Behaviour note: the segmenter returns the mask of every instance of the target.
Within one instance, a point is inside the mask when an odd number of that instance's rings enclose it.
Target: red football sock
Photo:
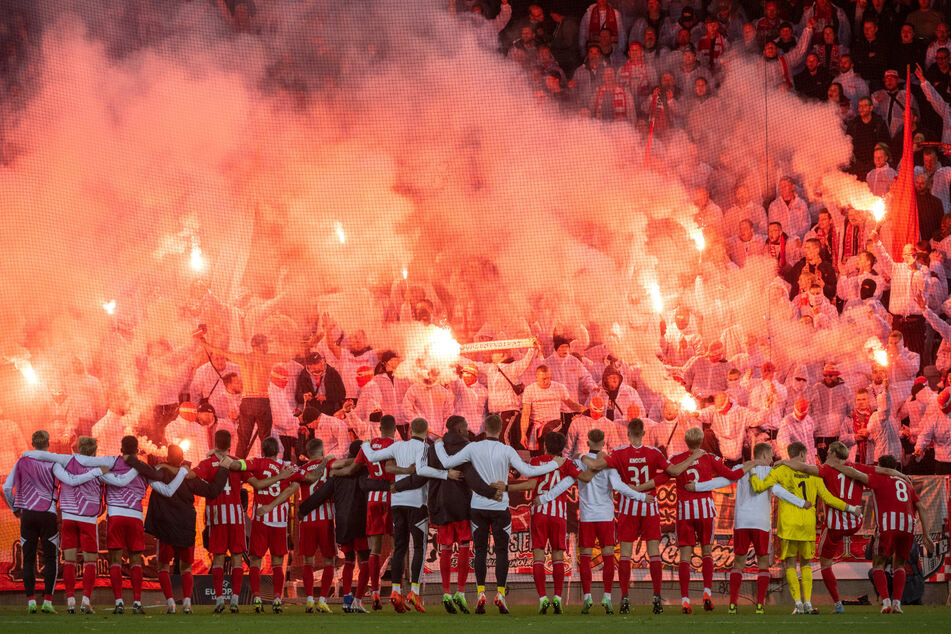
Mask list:
[[[460,546],[457,556],[457,591],[465,593],[468,576],[470,570],[471,550],[470,545]]]
[[[579,572],[583,594],[590,594],[591,591],[592,579],[591,555],[580,554],[579,559]]]
[[[451,589],[451,565],[452,551],[450,547],[443,547],[439,556],[439,562],[443,593],[446,594],[450,593]]]
[[[117,601],[122,598],[122,566],[119,564],[112,564],[109,568],[109,581],[112,586],[112,596]]]
[[[770,576],[768,568],[758,568],[757,583],[757,604],[764,604],[767,593]]]
[[[371,553],[369,557],[369,570],[371,590],[378,593],[380,589],[380,579],[381,573],[380,569],[381,563],[381,554]]]
[[[91,601],[91,596],[94,588],[97,575],[96,568],[96,563],[91,562],[84,564],[83,583],[84,597]]]
[[[679,564],[679,580],[681,592],[681,597],[684,598],[689,597],[690,571],[690,563],[682,560]]]
[[[190,570],[186,572],[182,572],[181,577],[183,594],[183,598],[190,599],[192,595],[193,585],[193,574]]]
[[[906,579],[906,571],[904,566],[901,566],[893,572],[893,579],[892,600],[900,602],[902,598]]]
[[[118,601],[122,599],[122,572],[120,564],[112,564],[110,567],[110,579],[111,585],[114,595],[114,599]],[[84,589],[85,587],[85,578],[84,580]]]
[[[567,563],[563,561],[555,562],[553,566],[553,575],[554,595],[561,598],[564,587],[564,582],[567,572]]]
[[[211,569],[211,573],[213,581],[213,586],[215,598],[223,597],[223,589],[224,571],[222,566],[213,566]]]
[[[615,573],[616,561],[613,554],[602,555],[602,560],[603,566],[602,575],[604,587],[604,592],[607,594],[611,594],[613,587]],[[591,569],[589,565],[589,576],[591,573]]]
[[[64,565],[63,576],[65,592],[67,598],[74,597],[76,581],[75,563],[71,562],[66,562]]]
[[[303,582],[305,597],[313,597],[314,579],[314,570],[312,564],[304,564],[301,568],[301,575]]]
[[[367,588],[369,575],[369,569],[368,562],[366,560],[358,562],[358,577],[356,594],[356,598],[361,599],[364,597]]]
[[[285,575],[283,565],[279,566],[273,567],[272,573],[273,589],[273,594],[275,599],[282,599],[283,595],[284,579]]]
[[[657,556],[651,556],[649,566],[653,589],[653,593],[659,596],[661,593],[662,575],[663,569],[663,563],[661,558],[658,554]]]
[[[735,605],[738,601],[738,596],[742,581],[742,573],[734,570],[730,574],[729,580],[730,590],[730,603]]]
[[[249,580],[252,596],[252,598],[260,598],[260,566],[251,566],[249,573]]]
[[[232,569],[231,577],[231,581],[233,597],[236,598],[240,596],[244,575],[243,566],[240,565]]]
[[[533,562],[533,576],[537,593],[540,598],[545,597],[547,592],[546,585],[546,575],[543,562]]]
[[[628,596],[629,591],[631,572],[631,561],[630,557],[621,556],[618,563],[618,581],[622,596]]]
[[[703,589],[712,589],[712,584],[714,564],[712,556],[707,555],[702,558],[702,571]]]
[[[334,574],[334,565],[327,565],[323,567],[321,579],[320,596],[326,598],[329,594],[333,580]]]
[[[142,589],[143,585],[143,569],[141,564],[132,565],[131,572],[131,577],[133,592],[133,602],[141,602]]]
[[[352,594],[352,583],[353,573],[355,565],[355,561],[351,560],[345,560],[342,569],[341,582],[342,590],[342,594],[346,595],[348,594]]]
[[[881,599],[889,598],[886,575],[883,569],[874,569],[872,576],[873,583],[876,590]]]
[[[837,581],[831,566],[828,567],[822,567],[820,570],[823,581],[834,603],[840,601],[837,586]]]

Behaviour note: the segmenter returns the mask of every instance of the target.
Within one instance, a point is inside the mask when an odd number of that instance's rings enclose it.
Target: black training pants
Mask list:
[[[46,595],[53,595],[58,572],[58,558],[59,536],[57,524],[57,517],[54,513],[23,510],[20,518],[21,530],[21,544],[23,556],[23,580],[26,596],[34,596],[36,577],[36,558],[39,542],[42,546],[44,563],[43,573]]]
[[[474,552],[474,568],[477,584],[484,587],[486,581],[488,540],[490,531],[494,541],[494,549],[496,557],[496,583],[498,587],[505,587],[508,573],[508,552],[511,530],[511,515],[509,510],[492,511],[472,508],[470,516],[471,520]]]
[[[391,511],[393,522],[394,539],[393,554],[391,560],[391,584],[401,584],[404,570],[404,562],[409,546],[410,535],[413,541],[413,554],[410,573],[410,583],[420,583],[424,560],[425,549],[428,538],[428,511],[426,506],[418,507],[392,506]]]

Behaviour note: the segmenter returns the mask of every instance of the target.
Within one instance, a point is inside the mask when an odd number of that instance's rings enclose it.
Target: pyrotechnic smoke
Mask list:
[[[722,236],[708,229],[699,235],[691,198],[701,160],[718,171],[712,194],[725,209],[734,184],[745,182],[759,195],[771,194],[780,174],[798,175],[810,193],[820,187],[829,202],[848,202],[865,194],[852,178],[835,176],[851,150],[833,110],[774,92],[765,106],[758,61],[733,60],[730,77],[710,109],[719,113],[698,147],[679,132],[655,144],[651,171],[642,166],[644,143],[627,125],[606,126],[539,105],[520,70],[482,45],[476,28],[435,8],[423,10],[396,1],[315,6],[302,12],[283,3],[263,6],[251,23],[267,32],[264,39],[233,33],[204,2],[149,3],[125,21],[125,3],[48,2],[35,9],[44,30],[35,63],[38,83],[7,134],[17,156],[0,171],[4,218],[0,246],[6,260],[0,274],[0,349],[26,348],[50,382],[73,353],[94,364],[111,390],[131,397],[131,411],[143,414],[154,402],[159,386],[175,379],[194,348],[189,334],[199,322],[237,351],[258,331],[288,349],[316,327],[318,315],[328,311],[344,331],[364,327],[373,346],[420,347],[417,325],[385,326],[394,314],[411,315],[423,293],[434,305],[433,320],[465,341],[485,322],[513,337],[531,335],[529,323],[558,323],[577,333],[585,326],[612,336],[608,343],[627,361],[637,364],[650,388],[674,394],[656,357],[658,310],[684,304],[697,312],[705,339],[758,334],[767,346],[820,356],[848,338],[834,331],[803,346],[804,331],[762,292],[774,278],[773,264],[762,258],[737,271],[726,271]],[[4,382],[4,397],[21,388]]]

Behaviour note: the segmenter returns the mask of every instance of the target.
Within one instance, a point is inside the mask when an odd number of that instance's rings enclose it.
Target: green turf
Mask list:
[[[537,616],[533,607],[514,606],[512,615],[501,617],[493,607],[486,616],[448,616],[439,603],[427,607],[428,614],[395,615],[390,608],[381,613],[366,615],[347,615],[340,613],[339,605],[333,605],[336,615],[305,615],[301,606],[287,606],[284,615],[254,615],[249,606],[242,606],[242,614],[211,615],[211,607],[201,606],[194,616],[164,615],[164,608],[152,607],[145,616],[126,615],[112,616],[104,607],[94,616],[68,616],[60,605],[58,615],[27,615],[25,609],[0,608],[0,628],[4,632],[36,631],[113,632],[133,632],[137,634],[190,630],[206,632],[258,631],[262,634],[330,627],[336,632],[379,632],[438,631],[442,634],[461,634],[488,630],[534,632],[578,631],[594,627],[649,627],[667,632],[721,632],[755,632],[762,634],[777,631],[801,631],[806,627],[835,634],[834,628],[845,628],[859,634],[882,631],[949,631],[951,627],[951,608],[907,606],[903,615],[879,615],[877,607],[847,607],[845,615],[832,615],[828,605],[820,608],[824,613],[817,616],[792,616],[786,606],[769,606],[767,616],[752,615],[752,607],[742,606],[738,616],[726,615],[726,606],[719,606],[715,612],[683,616],[675,606],[667,606],[664,615],[652,616],[648,606],[635,606],[633,615],[605,617],[597,605],[589,616],[579,615],[580,606],[570,605],[566,615]]]

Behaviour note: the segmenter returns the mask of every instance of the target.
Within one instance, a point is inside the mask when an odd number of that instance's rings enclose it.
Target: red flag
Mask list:
[[[645,151],[644,162],[645,167],[649,165],[652,143],[654,132],[658,95],[654,94],[652,97],[649,114],[649,128]]]
[[[890,250],[895,261],[901,261],[902,250],[905,244],[919,242],[918,214],[915,187],[914,161],[913,160],[912,117],[910,99],[910,65],[906,69],[905,99],[903,129],[904,131],[902,160],[897,178],[890,191],[891,199],[889,206],[889,215],[892,234],[892,241]]]

